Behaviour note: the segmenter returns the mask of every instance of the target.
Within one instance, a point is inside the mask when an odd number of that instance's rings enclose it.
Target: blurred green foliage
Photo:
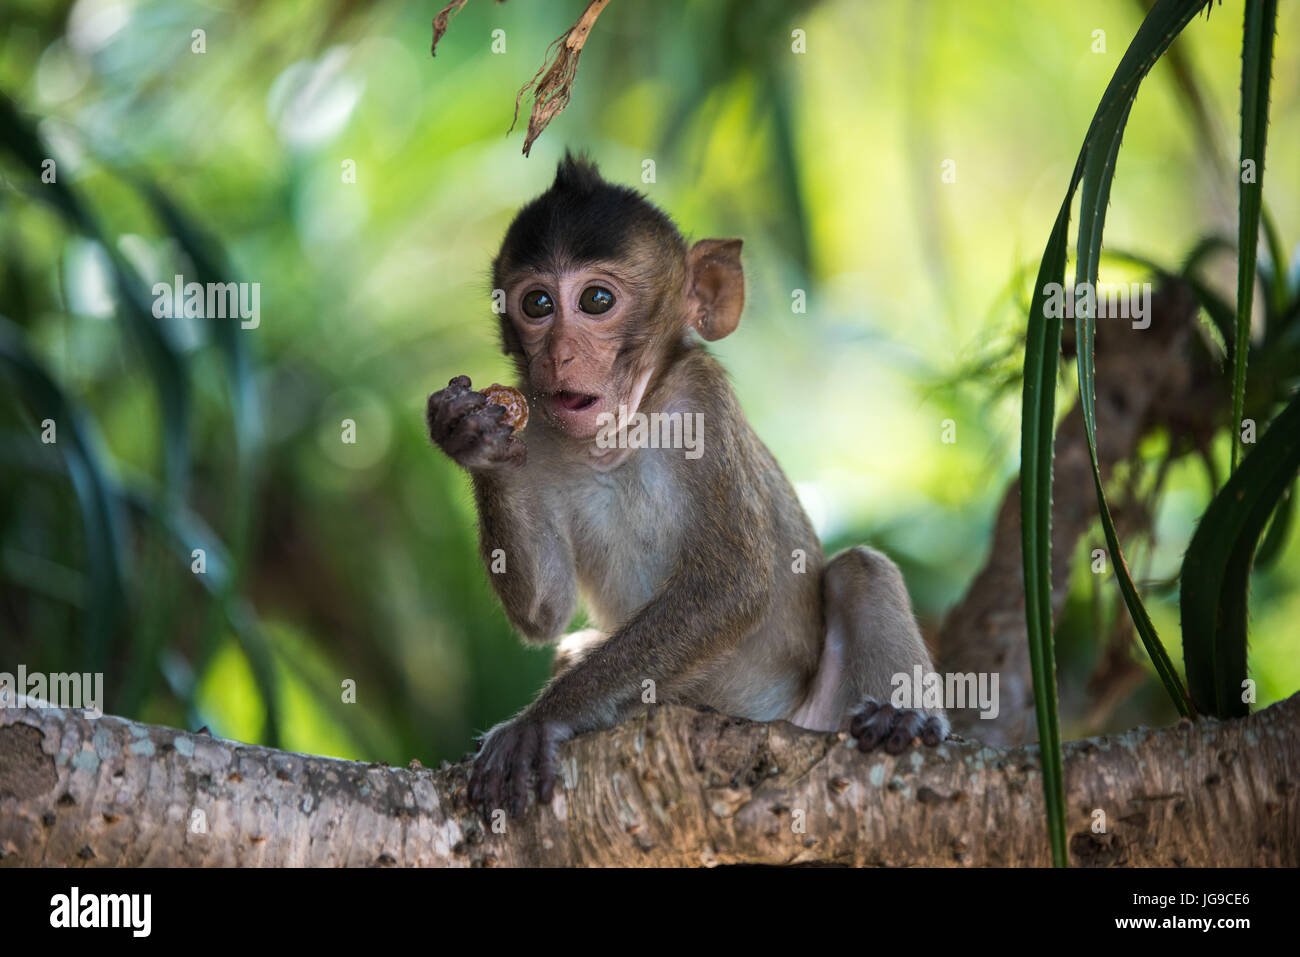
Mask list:
[[[424,396],[461,372],[480,384],[508,379],[489,307],[487,264],[515,208],[547,185],[565,146],[589,150],[609,178],[641,187],[693,236],[743,236],[750,303],[738,334],[716,345],[749,415],[795,482],[829,549],[871,540],[902,564],[924,625],[932,630],[983,560],[993,510],[1017,467],[1018,407],[1013,390],[1031,277],[1090,116],[1143,10],[1130,0],[1097,3],[613,0],[582,53],[572,102],[523,159],[520,131],[506,137],[516,93],[584,4],[471,0],[429,59],[431,4],[11,0],[0,14],[0,88],[12,103],[0,167],[0,355],[10,356],[0,408],[0,666],[106,671],[107,711],[296,749],[394,762],[459,757],[479,731],[521,708],[545,679],[550,653],[523,648],[507,627],[477,560],[466,479],[427,445]],[[1232,232],[1236,199],[1163,62],[1147,81],[1130,117],[1107,223],[1107,244],[1173,264],[1203,235]],[[1264,705],[1300,687],[1300,538],[1292,531],[1277,561],[1256,576],[1250,665]],[[1300,48],[1277,44],[1266,198],[1281,237],[1300,237]],[[1117,609],[1114,583],[1082,575],[1058,637],[1065,732],[1082,727],[1083,689]],[[1167,477],[1153,536],[1128,554],[1138,583],[1172,578],[1211,490],[1197,462],[1181,460]],[[261,323],[151,318],[149,289],[175,275],[261,283]],[[1198,76],[1210,118],[1235,116],[1241,19],[1234,9],[1195,23],[1174,46]],[[1151,681],[1107,719],[1111,727],[1164,719],[1170,710]],[[1179,609],[1172,591],[1147,604],[1176,662]],[[1300,7],[1282,5],[1278,34],[1298,34]],[[1231,157],[1237,132],[1227,122],[1207,134]],[[44,418],[58,420],[58,445],[40,443]],[[57,159],[57,183],[39,179],[43,158]],[[957,443],[940,442],[942,420],[958,422]],[[339,441],[344,418],[356,421],[357,444]],[[196,547],[207,549],[207,574],[190,571]],[[357,704],[340,702],[344,680],[356,680]],[[791,53],[793,29],[806,31],[807,53]],[[791,311],[793,289],[807,291],[807,313]],[[506,53],[490,52],[494,29],[505,30]],[[655,183],[641,183],[644,159],[655,160]]]

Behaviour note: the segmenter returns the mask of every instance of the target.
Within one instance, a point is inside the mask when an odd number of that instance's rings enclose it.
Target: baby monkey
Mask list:
[[[901,752],[916,739],[935,746],[949,734],[945,714],[889,706],[893,675],[933,670],[899,570],[886,556],[866,547],[849,548],[828,561],[789,481],[747,421],[722,369],[698,340],[718,340],[737,329],[745,299],[739,239],[703,239],[688,246],[671,220],[637,192],[605,181],[591,162],[565,155],[551,188],[519,210],[493,263],[494,288],[505,293],[499,335],[533,411],[525,428],[516,434],[498,406],[459,376],[428,399],[427,420],[432,441],[470,473],[479,516],[481,556],[510,621],[529,642],[558,642],[552,679],[528,708],[485,734],[473,768],[469,796],[480,805],[523,813],[534,783],[542,803],[554,795],[559,744],[575,735],[612,726],[652,702],[696,704],[760,721],[784,719],[811,730],[848,730],[863,748]],[[581,596],[594,627],[561,637]],[[691,449],[679,441],[686,418],[698,424]],[[642,414],[666,441],[649,441]]]

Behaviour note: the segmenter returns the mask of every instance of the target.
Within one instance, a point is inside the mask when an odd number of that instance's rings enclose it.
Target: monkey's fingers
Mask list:
[[[471,768],[468,790],[468,795],[470,802],[477,805],[481,802],[483,788],[482,775],[476,764],[475,766]]]
[[[526,458],[526,445],[515,436],[510,426],[503,421],[505,413],[501,406],[486,406],[467,415],[458,422],[450,436],[441,444],[446,452],[462,465],[471,468],[508,464],[521,466]]]
[[[510,784],[510,764],[503,767],[493,765],[484,772],[484,790],[482,794],[481,803],[486,813],[490,814],[506,806],[508,784]]]
[[[487,770],[486,765],[480,754],[475,760],[471,769],[468,793],[471,802],[475,804],[482,804],[485,797]]]
[[[458,376],[451,379],[447,387],[432,393],[428,396],[426,414],[431,430],[433,427],[438,413],[443,407],[454,398],[473,390],[469,388],[470,380],[464,376]]]
[[[513,756],[509,783],[511,816],[517,818],[523,815],[527,805],[531,784],[531,776],[541,743],[539,726],[527,721],[519,728],[517,745]]]
[[[429,395],[426,406],[426,422],[430,438],[436,443],[441,445],[448,433],[453,420],[449,405],[462,393],[454,393],[448,390],[442,390]]]
[[[505,770],[509,765],[513,750],[513,742],[508,729],[504,728],[483,741],[471,771],[469,799],[486,814],[504,805],[503,783]]]
[[[443,447],[446,452],[454,457],[464,455],[490,443],[503,444],[509,433],[509,428],[500,424],[499,417],[483,406],[461,416],[449,430],[443,441]]]
[[[568,728],[554,723],[547,724],[543,730],[541,751],[538,761],[538,798],[540,803],[549,804],[553,798],[555,785],[558,775],[558,757],[559,745],[571,735]]]
[[[482,394],[473,391],[453,392],[445,390],[430,397],[428,411],[431,434],[436,441],[445,441],[453,433],[467,416],[485,407],[488,402]]]

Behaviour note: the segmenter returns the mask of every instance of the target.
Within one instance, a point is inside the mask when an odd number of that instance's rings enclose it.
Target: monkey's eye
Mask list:
[[[554,312],[554,304],[550,295],[542,290],[533,290],[524,296],[522,302],[523,311],[527,316],[535,319],[544,317]]]
[[[600,314],[609,310],[614,304],[614,294],[606,288],[601,286],[589,286],[582,292],[579,302],[580,309],[589,314]]]

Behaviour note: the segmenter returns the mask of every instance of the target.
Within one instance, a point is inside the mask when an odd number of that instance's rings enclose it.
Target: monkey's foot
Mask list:
[[[540,721],[522,715],[514,720],[497,725],[484,738],[472,768],[469,796],[487,814],[508,806],[511,816],[520,817],[527,806],[533,774],[536,773],[538,803],[549,803],[553,795],[558,769],[558,745],[574,735],[567,725],[553,721]]]
[[[899,709],[889,704],[883,704],[868,696],[850,721],[849,732],[857,740],[860,751],[869,752],[883,743],[887,754],[902,754],[918,737],[927,746],[936,746],[948,736],[950,726],[942,714],[930,714],[918,709]]]

